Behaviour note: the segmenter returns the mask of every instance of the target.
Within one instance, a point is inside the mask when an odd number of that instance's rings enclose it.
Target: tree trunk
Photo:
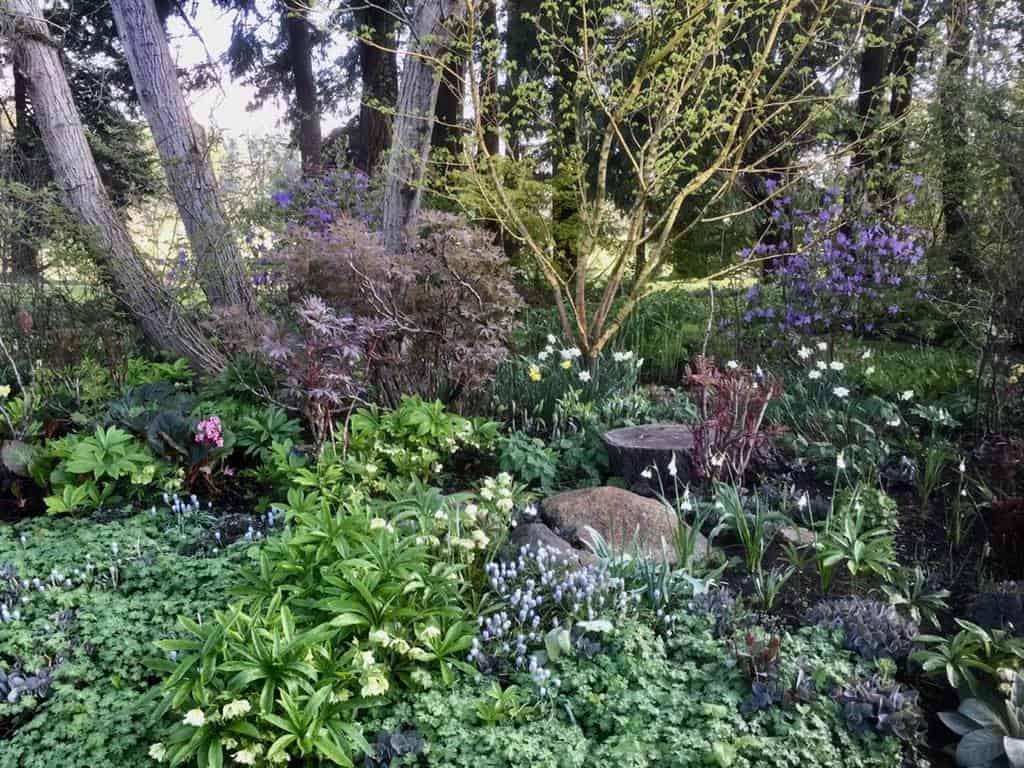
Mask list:
[[[152,131],[170,187],[194,252],[200,282],[210,304],[215,308],[240,310],[250,318],[257,314],[252,286],[246,275],[239,249],[226,219],[218,194],[215,176],[202,128],[193,121],[178,80],[177,73],[153,0],[112,0],[111,6],[120,37],[142,107]]]
[[[890,68],[892,76],[892,87],[890,99],[890,116],[896,123],[889,136],[889,164],[897,169],[903,164],[903,148],[906,131],[905,121],[911,108],[918,57],[924,37],[920,29],[924,0],[906,0],[899,16]]]
[[[288,41],[288,57],[291,68],[295,91],[295,104],[298,115],[297,136],[301,157],[304,176],[313,176],[319,173],[322,165],[321,153],[322,137],[316,82],[312,62],[312,31],[307,17],[308,11],[305,5],[285,6]]]
[[[947,51],[943,70],[939,83],[939,121],[943,142],[943,166],[941,183],[946,246],[951,263],[972,279],[980,277],[966,205],[969,180],[966,102],[968,56],[971,40],[968,0],[949,0],[946,13],[947,35]]]
[[[431,134],[440,78],[435,66],[441,59],[453,38],[453,27],[466,12],[465,0],[417,0],[413,13],[408,55],[403,71],[397,100],[393,139],[385,185],[383,213],[383,232],[386,245],[395,251],[404,248],[409,240],[410,229],[416,218],[421,201],[422,183],[431,145]]]
[[[857,148],[852,161],[852,167],[859,170],[861,179],[877,163],[878,149],[872,141],[878,125],[880,109],[882,102],[882,88],[887,69],[891,15],[888,9],[875,4],[868,12],[866,20],[867,37],[860,61],[857,107]]]
[[[359,137],[355,160],[357,166],[370,175],[376,171],[391,142],[392,120],[389,110],[394,109],[398,88],[398,72],[396,54],[395,20],[385,0],[381,0],[382,8],[369,3],[358,2],[360,6],[356,13],[356,22],[360,29],[358,47],[362,85],[362,96],[358,121]]]
[[[39,189],[45,169],[41,168],[35,129],[29,111],[28,86],[25,75],[15,61],[13,68],[15,115],[13,168],[16,179],[31,189]],[[25,216],[25,221],[29,226],[19,226],[12,238],[8,266],[10,276],[17,281],[37,281],[40,277],[38,258],[38,238],[41,222],[33,220],[30,208],[18,217]]]
[[[434,113],[435,117],[431,137],[431,149],[447,150],[452,156],[456,156],[460,149],[463,118],[464,114],[464,70],[467,62],[449,51],[443,56],[445,69],[440,80]]]
[[[226,362],[169,293],[161,287],[140,258],[124,225],[119,219],[100,179],[59,55],[57,45],[50,37],[47,25],[35,0],[7,0],[4,22],[18,65],[27,78],[36,121],[56,183],[69,209],[77,216],[105,278],[136,320],[149,342],[174,354],[188,358],[199,371],[218,372]]]

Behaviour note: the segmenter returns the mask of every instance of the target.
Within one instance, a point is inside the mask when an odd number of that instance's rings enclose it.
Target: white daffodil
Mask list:
[[[840,398],[845,398],[849,396],[850,392],[848,388],[842,386],[838,386],[833,388],[833,394]]]
[[[904,390],[900,395],[900,399],[903,401],[908,401],[914,398],[914,394],[915,394],[913,390]]]
[[[813,355],[813,350],[806,346],[801,346],[798,351],[797,354],[800,359],[806,360]]]
[[[739,363],[735,360],[729,360],[726,365],[731,370],[735,370],[739,368]]]
[[[840,371],[844,370],[845,366],[841,361],[833,361],[829,364],[829,368],[834,371]]]
[[[578,374],[578,378],[581,382],[586,383],[591,381],[591,374],[587,371],[580,371]]]
[[[828,347],[828,345],[826,342],[822,341],[817,343],[817,349],[822,352],[827,351]]]
[[[861,355],[861,360],[866,360],[871,358],[873,353],[871,349],[866,349]]]
[[[556,337],[552,334],[548,334],[546,338],[548,344],[550,345],[554,345],[557,341]]]
[[[812,380],[818,380],[822,378],[822,373],[818,370],[811,370],[808,374],[808,378]]]

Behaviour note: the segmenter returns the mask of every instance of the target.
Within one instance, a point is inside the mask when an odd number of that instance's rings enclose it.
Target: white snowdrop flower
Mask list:
[[[552,334],[548,334],[546,338],[548,344],[550,345],[554,345],[557,341],[556,337]]]
[[[901,425],[901,420],[898,414],[893,416],[893,417],[885,423],[891,427],[897,427]]]
[[[865,374],[866,376],[870,376],[874,374],[875,370],[876,370],[874,366],[868,366],[865,370]]]
[[[913,390],[904,390],[900,395],[900,399],[903,401],[908,401],[914,398],[914,394],[915,394]]]
[[[822,352],[827,351],[828,347],[828,345],[826,342],[822,341],[817,343],[817,349]]]
[[[727,363],[727,367],[732,370],[735,370],[739,368],[739,363],[735,360],[729,360]]]
[[[235,762],[244,765],[255,765],[256,760],[256,756],[255,752],[249,749],[243,749],[234,753],[233,758]]]
[[[551,351],[547,350],[544,350],[538,354],[538,359],[542,362],[546,361],[550,357]]]
[[[684,493],[684,496],[680,507],[682,511],[689,512],[693,510],[693,506],[690,495],[689,488],[687,487]]]
[[[958,470],[961,474],[965,473],[966,469],[965,461],[962,457],[961,459],[958,466]]]
[[[802,510],[806,509],[809,503],[808,495],[805,491],[798,499],[797,504],[798,509]]]
[[[843,452],[839,452],[836,457],[836,465],[838,469],[842,470],[846,470],[846,465],[845,458]]]
[[[808,374],[808,378],[812,380],[818,380],[823,376],[819,370],[811,370]]]
[[[591,374],[587,371],[581,371],[577,374],[580,381],[586,383],[591,381]]]
[[[538,514],[538,507],[534,504],[530,504],[524,508],[523,513],[524,517],[531,518],[535,518]]]
[[[871,349],[866,349],[861,355],[861,360],[866,360],[871,358],[873,353]]]
[[[834,371],[840,371],[844,370],[845,366],[841,361],[833,361],[829,364],[829,368]]]
[[[710,459],[710,463],[715,467],[721,467],[724,463],[725,458],[724,454],[717,454]]]
[[[806,360],[813,355],[813,350],[806,346],[801,346],[798,351],[797,354],[800,359]]]
[[[677,469],[676,456],[673,451],[672,457],[667,469],[669,474],[673,478],[677,476]]]
[[[850,392],[848,388],[842,386],[838,386],[833,388],[833,394],[840,398],[845,398],[849,396]]]
[[[651,479],[653,475],[651,468],[647,467],[639,474],[645,479]]]
[[[198,728],[206,724],[206,719],[205,715],[201,709],[192,709],[186,713],[182,721],[183,724]]]
[[[764,372],[760,365],[758,365],[755,370],[755,375],[760,378],[764,378]]]

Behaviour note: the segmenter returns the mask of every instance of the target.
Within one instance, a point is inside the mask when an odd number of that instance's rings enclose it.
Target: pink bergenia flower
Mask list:
[[[213,447],[223,447],[222,425],[218,416],[214,415],[198,423],[196,429],[195,442]]]

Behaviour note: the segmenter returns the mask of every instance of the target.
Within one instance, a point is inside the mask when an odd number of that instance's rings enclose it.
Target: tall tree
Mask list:
[[[972,36],[970,24],[970,0],[947,0],[945,16],[947,39],[947,45],[944,66],[939,81],[939,122],[943,144],[941,183],[946,247],[951,263],[972,279],[980,277],[967,207],[967,195],[969,184],[969,168],[966,101],[968,65]]]
[[[201,371],[217,371],[223,367],[224,359],[210,343],[195,322],[187,316],[171,295],[160,285],[139,256],[102,183],[60,59],[58,45],[51,35],[36,0],[7,0],[6,8],[1,11],[4,28],[19,66],[27,79],[36,122],[57,184],[69,209],[76,215],[91,246],[104,278],[137,321],[148,340],[158,347],[189,359]]]
[[[240,310],[252,318],[258,313],[251,283],[246,274],[240,251],[222,207],[207,143],[202,128],[193,121],[182,91],[163,28],[152,0],[112,0],[111,6],[140,101],[156,143],[170,188],[193,249],[200,283],[211,305],[216,308]]]
[[[410,228],[414,224],[420,206],[423,180],[431,146],[431,137],[444,54],[452,44],[454,27],[467,11],[465,0],[415,0],[406,60],[403,70],[397,100],[392,145],[389,157],[385,186],[382,225],[386,245],[394,250],[404,248],[409,240]]]
[[[251,0],[213,0],[217,5],[235,13],[229,47],[226,55],[232,76],[241,78],[256,89],[252,105],[258,107],[271,98],[282,96],[288,105],[288,117],[292,125],[292,140],[299,149],[305,174],[314,174],[321,168],[323,145],[321,114],[325,103],[324,92],[340,75],[344,80],[344,73],[326,72],[317,73],[314,63],[315,55],[329,38],[310,22],[311,0],[273,0],[269,7]]]
[[[392,115],[398,92],[397,46],[395,13],[389,0],[380,0],[376,3],[363,0],[353,0],[353,12],[358,35],[358,51],[361,87],[361,95],[357,137],[353,143],[355,165],[371,175],[376,171],[391,143]]]
[[[431,148],[446,150],[453,155],[458,153],[461,141],[462,125],[464,113],[464,70],[468,60],[455,51],[449,50],[443,55],[443,68],[437,94],[431,140]]]
[[[295,93],[295,110],[297,114],[297,137],[304,175],[316,175],[321,167],[322,133],[316,80],[313,69],[313,30],[308,18],[309,8],[300,0],[287,0],[285,7],[285,21],[288,43],[288,53]]]
[[[873,0],[868,7],[865,19],[865,38],[859,64],[859,81],[856,110],[857,117],[856,130],[857,147],[852,160],[852,167],[861,172],[857,175],[859,182],[875,166],[879,151],[875,138],[884,102],[884,84],[888,69],[892,20],[892,9],[886,0]]]
[[[45,160],[41,158],[34,124],[30,112],[27,79],[18,64],[14,61],[13,70],[14,100],[15,108],[13,138],[12,177],[29,189],[38,189],[46,180]],[[41,275],[38,259],[38,242],[29,230],[40,227],[38,221],[30,221],[27,214],[15,227],[6,266],[11,277],[19,281],[36,281]]]
[[[888,134],[888,165],[898,168],[902,165],[906,123],[912,105],[918,60],[925,38],[923,30],[923,15],[925,0],[903,0],[895,24],[893,49],[890,61],[891,87],[889,111],[893,122],[893,128]]]

